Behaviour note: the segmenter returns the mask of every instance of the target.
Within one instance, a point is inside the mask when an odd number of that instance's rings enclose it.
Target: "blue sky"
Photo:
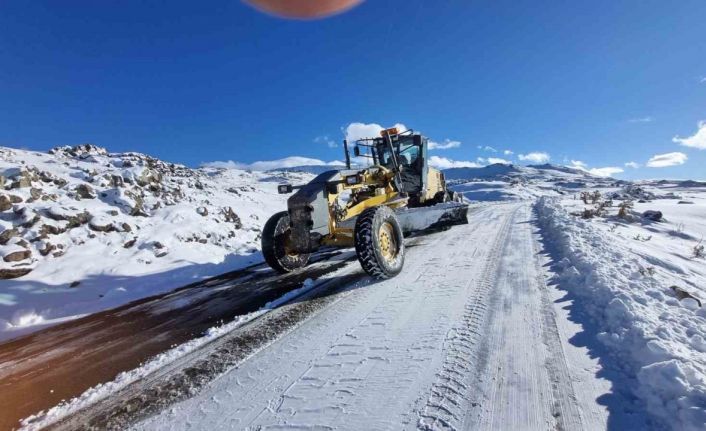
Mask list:
[[[441,145],[449,139],[452,148],[432,150],[436,158],[460,162],[487,163],[488,156],[519,162],[519,155],[546,152],[554,163],[582,162],[587,168],[621,167],[620,178],[690,177],[706,178],[706,141],[706,127],[698,134],[700,121],[706,120],[706,1],[593,1],[589,2],[369,0],[345,14],[318,21],[283,20],[262,14],[237,1],[9,1],[0,4],[0,145],[45,150],[57,145],[92,142],[114,151],[134,150],[194,166],[212,160],[232,160],[244,163],[299,155],[328,161],[341,158],[341,149],[330,144],[341,140],[349,123],[392,125],[399,122],[422,132]],[[666,163],[684,163],[656,169],[644,166],[652,156],[672,153]],[[641,165],[637,169],[624,166],[628,161]],[[693,139],[679,142],[674,136]]]

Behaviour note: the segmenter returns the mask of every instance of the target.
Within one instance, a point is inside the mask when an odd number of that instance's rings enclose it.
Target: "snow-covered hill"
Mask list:
[[[477,201],[494,201],[534,199],[541,196],[571,194],[583,189],[594,187],[615,187],[626,183],[607,177],[600,177],[578,169],[548,164],[528,166],[521,166],[509,164],[492,164],[487,166],[475,168],[466,167],[462,168],[452,168],[443,171],[447,180],[458,191],[463,192],[466,198]]]
[[[47,154],[0,147],[0,276],[3,288],[0,292],[0,339],[15,336],[31,328],[111,307],[237,268],[259,259],[260,229],[270,215],[286,208],[286,196],[277,194],[276,185],[282,181],[303,182],[312,177],[308,174],[284,172],[277,174],[213,168],[191,169],[137,153],[112,153],[92,145],[55,148]]]

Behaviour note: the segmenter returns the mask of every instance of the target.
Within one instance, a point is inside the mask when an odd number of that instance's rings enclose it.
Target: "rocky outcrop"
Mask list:
[[[86,184],[81,184],[76,187],[75,191],[77,195],[80,199],[94,199],[96,198],[96,194],[92,187],[90,185]]]

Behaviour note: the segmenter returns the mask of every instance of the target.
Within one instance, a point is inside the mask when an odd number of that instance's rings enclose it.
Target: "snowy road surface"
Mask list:
[[[549,297],[556,295],[546,286],[529,203],[489,205],[470,215],[470,224],[424,237],[419,246],[410,248],[402,275],[383,282],[360,283],[332,294],[328,304],[292,330],[221,375],[193,395],[134,425],[136,429],[555,429],[605,429],[608,413],[595,399],[610,390],[609,384],[594,377],[597,365],[581,349],[566,342],[574,330]]]

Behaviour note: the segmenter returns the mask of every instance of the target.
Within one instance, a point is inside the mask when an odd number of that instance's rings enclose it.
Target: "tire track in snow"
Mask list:
[[[519,208],[518,205],[506,218],[498,232],[486,257],[481,277],[468,298],[462,319],[448,334],[445,344],[446,358],[437,380],[432,386],[430,395],[419,416],[418,429],[425,430],[447,429],[454,430],[459,429],[463,424],[466,408],[472,403],[470,395],[476,346],[481,335],[479,330],[485,318],[489,293],[495,285],[495,278],[503,249],[508,235],[510,223]]]
[[[472,385],[474,390],[471,406],[465,417],[463,428],[484,430],[505,429],[534,429],[577,430],[583,428],[571,378],[557,329],[555,313],[549,300],[543,271],[538,261],[536,239],[532,234],[530,220],[530,207],[523,206],[515,215],[500,261],[500,267],[496,277],[496,288],[493,293],[483,331],[484,336],[478,349],[476,369]]]

